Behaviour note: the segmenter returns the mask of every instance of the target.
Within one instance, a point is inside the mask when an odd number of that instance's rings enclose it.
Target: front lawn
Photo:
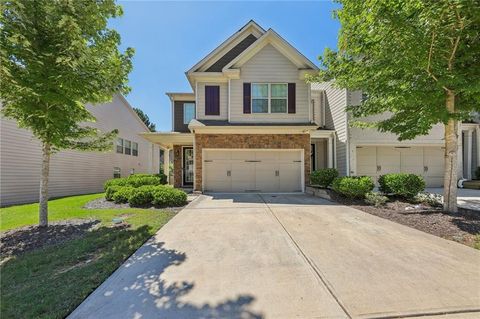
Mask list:
[[[93,229],[80,237],[32,251],[17,255],[3,262],[1,266],[1,307],[0,318],[63,318],[82,302],[84,298],[103,282],[127,258],[172,217],[175,213],[167,210],[145,209],[82,209],[84,205],[91,200],[103,197],[103,194],[93,194],[52,200],[49,205],[49,222],[72,219],[90,219],[98,223]],[[38,204],[30,204],[3,208],[0,213],[0,229],[3,231],[38,223]],[[113,227],[112,218],[121,217],[129,227]],[[62,224],[54,227],[63,227]]]

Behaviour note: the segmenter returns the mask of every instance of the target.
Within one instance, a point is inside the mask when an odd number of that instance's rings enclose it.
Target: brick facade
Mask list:
[[[209,148],[242,149],[304,149],[305,181],[308,184],[310,173],[310,151],[311,147],[309,134],[195,134],[195,182],[194,189],[202,191],[202,148]],[[181,179],[181,170],[180,177]]]
[[[182,146],[180,145],[174,145],[173,147],[174,167],[173,172],[174,170],[173,179],[173,183],[174,187],[182,187],[183,182],[182,179],[182,165],[183,167],[182,158]]]

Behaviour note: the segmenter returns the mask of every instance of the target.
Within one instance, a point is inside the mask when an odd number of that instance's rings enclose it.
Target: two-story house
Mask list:
[[[441,186],[443,175],[443,130],[440,126],[433,129],[430,135],[407,142],[399,142],[394,135],[373,131],[350,128],[345,106],[361,102],[361,93],[334,88],[329,83],[307,84],[304,76],[318,73],[318,67],[271,29],[265,30],[252,20],[186,72],[186,76],[193,89],[193,93],[167,93],[171,101],[173,132],[141,134],[147,139],[158,144],[173,155],[173,184],[177,187],[192,187],[198,191],[229,192],[302,192],[312,170],[328,167],[336,167],[342,175],[368,175],[375,178],[382,174],[400,171],[409,171],[424,175],[429,186]],[[478,123],[474,135],[478,139]],[[165,155],[165,162],[169,164],[169,158]]]

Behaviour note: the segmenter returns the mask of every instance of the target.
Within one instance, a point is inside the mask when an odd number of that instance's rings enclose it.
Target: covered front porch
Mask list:
[[[167,178],[169,184],[179,188],[193,188],[194,176],[194,152],[193,148],[194,140],[194,134],[190,133],[166,132],[153,132],[151,133],[143,133],[140,135],[153,143],[158,144],[164,154],[163,159],[163,171]]]
[[[313,171],[325,168],[336,168],[335,153],[335,130],[317,130],[310,133],[311,147],[310,169],[312,173]]]

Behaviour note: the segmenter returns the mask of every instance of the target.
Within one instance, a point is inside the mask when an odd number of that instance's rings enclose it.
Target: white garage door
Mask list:
[[[217,192],[302,192],[302,152],[297,150],[206,150],[204,152],[203,166],[204,172],[203,178],[204,182],[204,191]]]
[[[364,175],[373,177],[375,180],[381,175],[389,173],[398,173],[400,172],[411,173],[423,176],[428,187],[441,187],[443,183],[444,157],[444,151],[442,147],[386,147],[364,146],[358,146],[356,155],[357,167],[357,175]]]

